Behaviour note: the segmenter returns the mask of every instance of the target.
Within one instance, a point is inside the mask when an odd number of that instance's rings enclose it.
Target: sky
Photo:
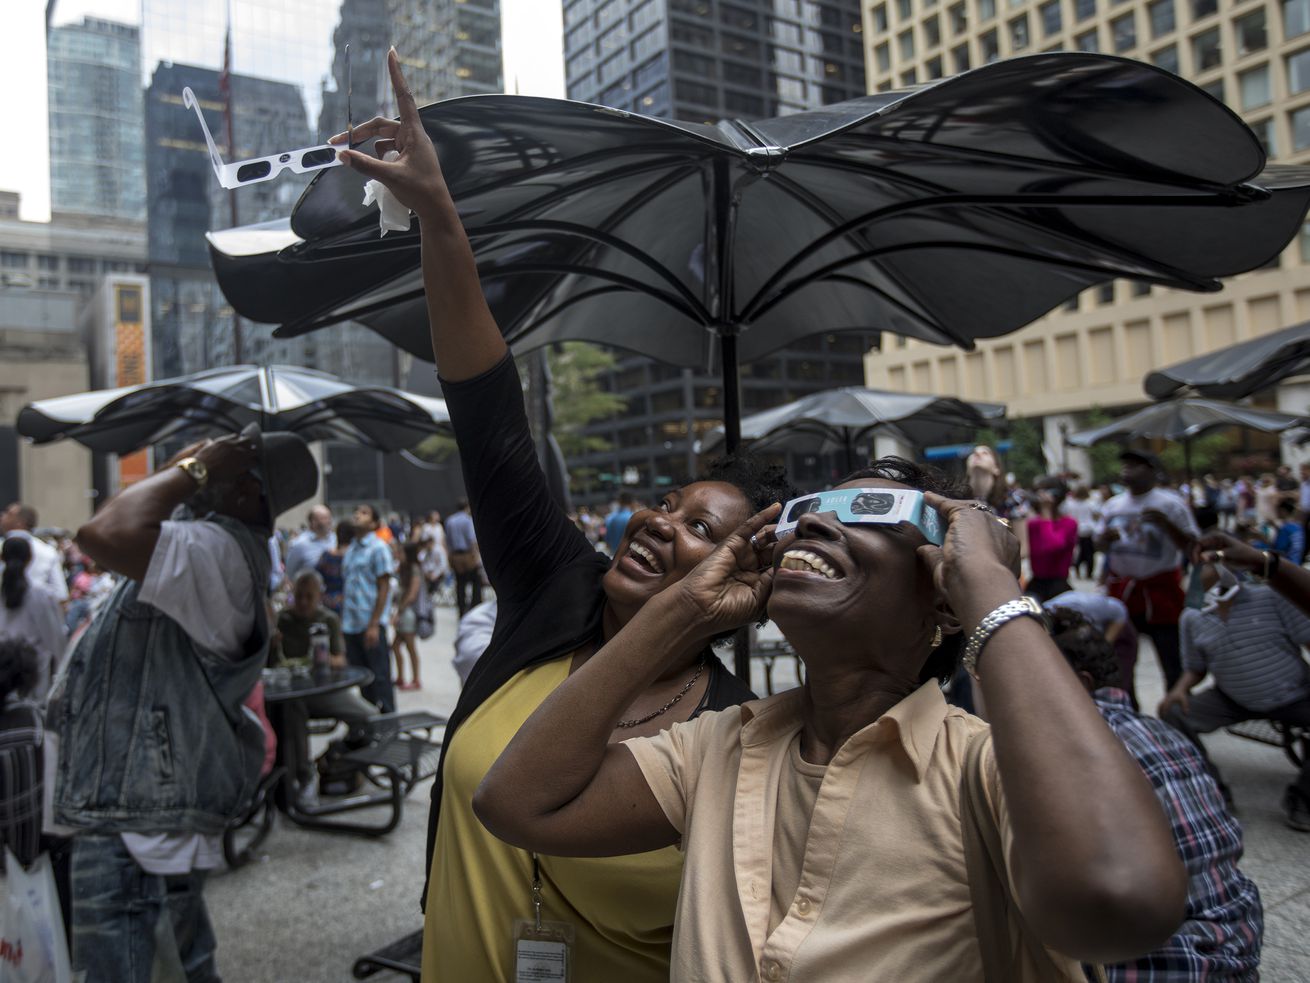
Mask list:
[[[11,143],[9,152],[0,155],[0,189],[22,193],[21,218],[45,222],[49,217],[48,140],[44,30],[45,0],[0,0],[4,8],[4,23],[0,38],[0,116],[12,122],[22,121],[22,136]],[[500,0],[503,29],[504,76],[507,89],[527,95],[564,96],[560,0]],[[55,23],[76,22],[87,14],[137,25],[140,19],[140,0],[57,0]]]

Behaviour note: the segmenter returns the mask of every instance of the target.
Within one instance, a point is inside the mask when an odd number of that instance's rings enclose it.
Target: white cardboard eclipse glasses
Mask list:
[[[794,531],[802,515],[814,512],[833,512],[840,523],[849,525],[909,523],[919,530],[931,544],[942,545],[944,527],[939,513],[925,502],[922,491],[880,488],[846,488],[827,491],[792,499],[785,504],[775,531],[777,538]]]

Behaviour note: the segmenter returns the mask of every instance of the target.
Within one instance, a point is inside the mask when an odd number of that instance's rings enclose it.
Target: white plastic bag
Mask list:
[[[6,893],[4,906],[0,914],[0,983],[70,983],[71,973],[65,934],[49,854],[41,853],[29,869],[25,870],[6,846],[5,853]]]

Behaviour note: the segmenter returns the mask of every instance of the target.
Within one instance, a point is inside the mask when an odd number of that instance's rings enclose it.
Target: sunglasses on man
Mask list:
[[[225,163],[210,132],[198,100],[189,86],[182,91],[184,107],[194,109],[203,131],[214,171],[222,188],[230,190],[273,179],[287,169],[297,173],[309,173],[339,165],[338,147],[325,144],[232,163]],[[351,109],[352,90],[349,49],[348,43],[345,47],[345,63],[347,78],[347,132],[353,134],[353,120]],[[346,144],[353,147],[353,135]]]

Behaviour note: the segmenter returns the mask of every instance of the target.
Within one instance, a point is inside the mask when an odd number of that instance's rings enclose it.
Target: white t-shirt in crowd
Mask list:
[[[1125,492],[1111,498],[1102,508],[1102,518],[1097,527],[1098,535],[1113,528],[1120,537],[1108,546],[1107,555],[1110,572],[1121,577],[1142,580],[1182,566],[1184,557],[1164,528],[1156,523],[1141,521],[1141,514],[1146,511],[1159,511],[1178,527],[1194,536],[1199,536],[1199,530],[1191,511],[1182,497],[1172,490],[1157,487],[1140,496]]]
[[[237,540],[216,523],[200,521],[162,523],[160,536],[138,595],[139,602],[150,604],[177,622],[199,647],[214,656],[236,660],[242,657],[256,618],[250,603],[253,589],[249,569]],[[217,867],[223,859],[221,835],[207,835],[189,832],[172,832],[152,834],[122,833],[123,842],[136,861],[148,873],[158,875],[186,874],[194,869],[208,870]]]
[[[0,601],[0,637],[14,637],[33,645],[38,655],[38,680],[28,698],[42,706],[46,701],[52,676],[62,660],[66,646],[67,636],[61,603],[41,584],[30,583],[22,602],[16,609],[8,609]]]
[[[1061,507],[1061,512],[1065,515],[1074,519],[1078,524],[1078,535],[1081,537],[1093,535],[1096,527],[1097,507],[1090,499],[1076,499],[1071,497],[1065,499]]]
[[[66,577],[64,575],[62,559],[57,549],[25,530],[12,530],[5,538],[12,536],[25,538],[31,546],[32,558],[26,570],[28,581],[43,587],[61,603],[67,601],[69,596]]]

